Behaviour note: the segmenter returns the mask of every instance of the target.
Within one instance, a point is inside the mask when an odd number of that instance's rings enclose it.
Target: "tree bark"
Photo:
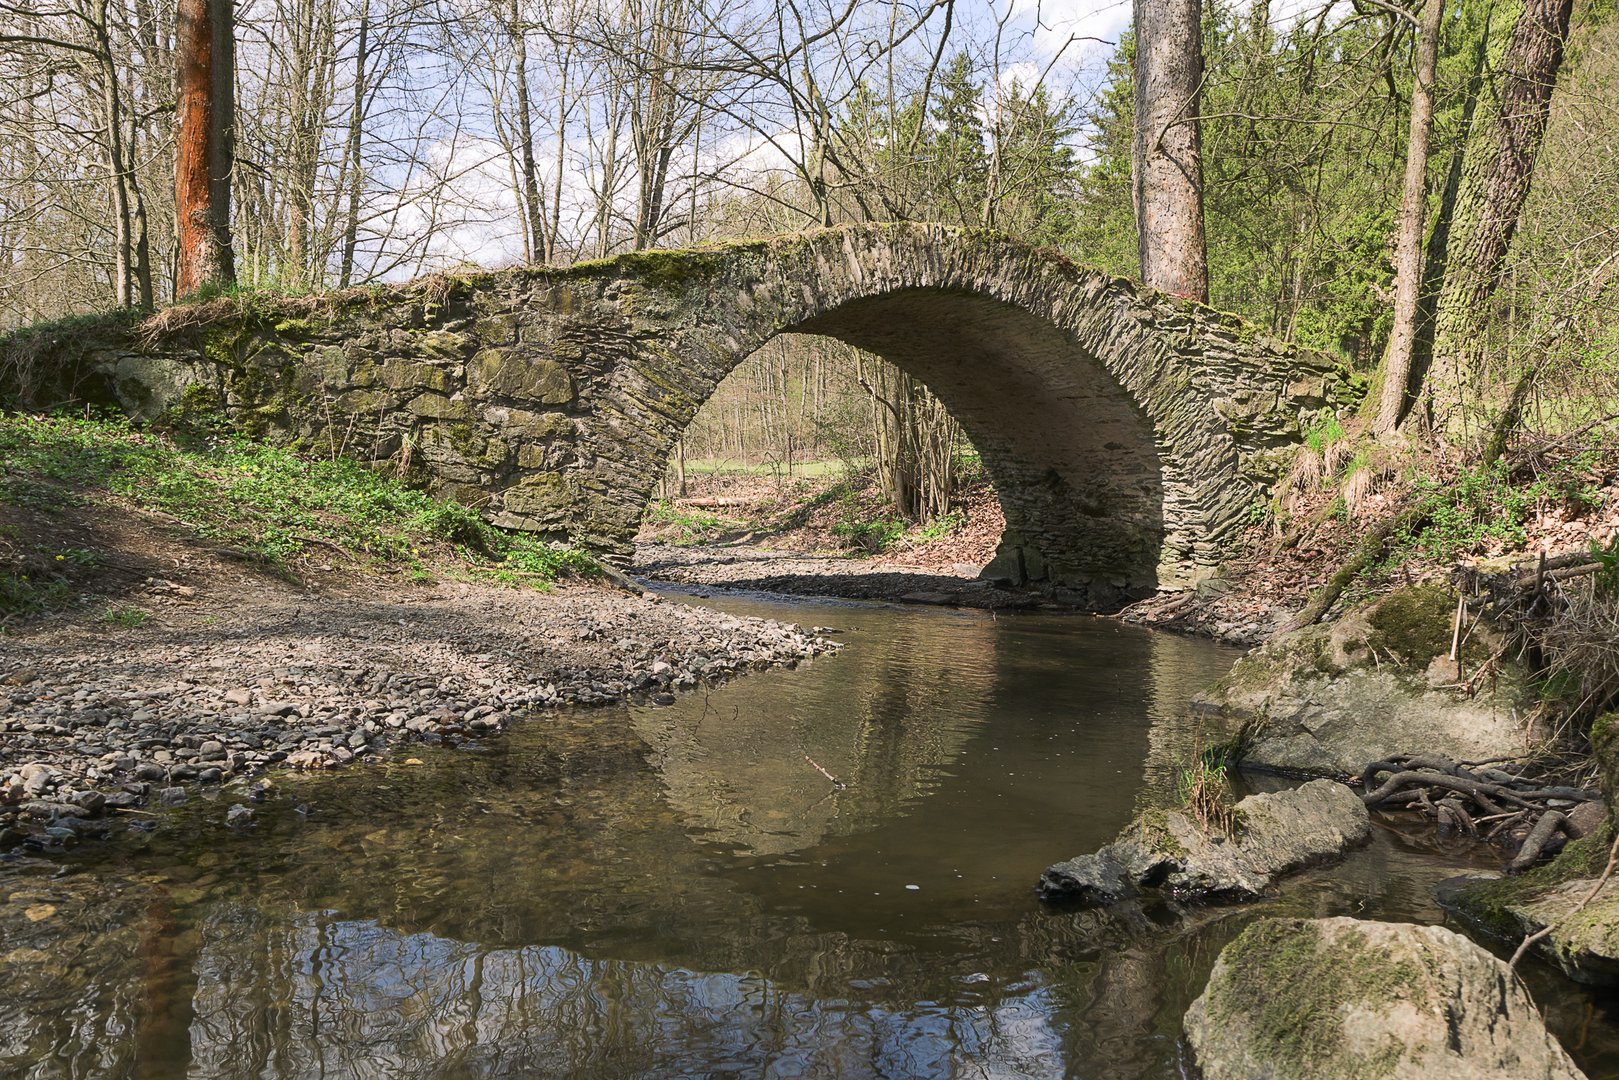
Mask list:
[[[1202,77],[1201,32],[1201,0],[1134,0],[1136,34],[1134,144],[1134,193],[1143,283],[1170,294],[1206,302],[1209,295],[1203,212],[1199,104]]]
[[[1434,361],[1429,383],[1433,427],[1438,433],[1458,434],[1463,418],[1464,398],[1478,375],[1484,316],[1501,278],[1502,267],[1530,187],[1535,162],[1548,119],[1550,101],[1563,58],[1572,10],[1572,0],[1527,0],[1503,56],[1500,107],[1495,120],[1469,149],[1452,228],[1448,264],[1436,311]]]
[[[177,297],[193,293],[206,285],[229,285],[235,280],[230,231],[230,187],[232,178],[234,119],[234,66],[231,0],[180,0],[177,12],[176,45],[176,222],[178,246]]]
[[[363,186],[362,142],[366,111],[370,4],[362,2],[356,39],[353,90],[346,150],[347,203],[339,268],[339,284],[342,289],[350,286],[354,273]]]
[[[528,261],[533,264],[549,261],[542,224],[543,200],[539,187],[535,153],[527,69],[526,31],[523,24],[519,0],[510,0],[510,33],[514,50],[514,74],[517,98],[518,124],[517,136],[520,151],[525,221],[528,240]]]
[[[1394,320],[1384,368],[1384,375],[1374,433],[1383,438],[1393,434],[1406,413],[1420,312],[1424,225],[1426,218],[1426,178],[1433,121],[1433,91],[1444,0],[1427,0],[1417,31],[1414,80],[1403,191],[1396,250]]]

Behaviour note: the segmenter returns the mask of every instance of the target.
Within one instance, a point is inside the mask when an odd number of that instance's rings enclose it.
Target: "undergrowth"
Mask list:
[[[1512,550],[1522,547],[1528,539],[1528,524],[1537,510],[1548,505],[1561,505],[1584,511],[1600,505],[1601,487],[1591,479],[1594,463],[1590,454],[1582,454],[1543,468],[1528,477],[1519,476],[1505,460],[1466,470],[1449,479],[1418,478],[1412,488],[1422,523],[1394,538],[1394,548],[1445,562],[1454,561],[1459,555],[1483,552],[1491,549]]]
[[[287,574],[317,550],[329,561],[335,555],[360,568],[402,564],[421,571],[431,561],[453,573],[525,584],[543,584],[565,573],[593,574],[599,565],[586,553],[552,546],[535,536],[493,528],[473,509],[410,489],[351,460],[310,458],[235,436],[213,434],[183,442],[132,426],[127,420],[0,414],[0,499],[45,511],[86,494],[103,493],[170,518],[196,536],[228,546]]]

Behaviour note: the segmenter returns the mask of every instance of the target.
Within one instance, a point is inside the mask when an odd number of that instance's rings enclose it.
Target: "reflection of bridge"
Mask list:
[[[98,358],[126,401],[154,410],[195,381],[216,388],[242,418],[275,433],[378,457],[408,457],[442,493],[487,505],[498,523],[565,535],[622,553],[676,439],[723,378],[766,341],[786,331],[826,335],[881,355],[927,383],[965,426],[997,486],[1008,524],[996,573],[1067,583],[1100,606],[1164,583],[1186,582],[1217,564],[1276,464],[1274,449],[1297,442],[1304,412],[1340,401],[1349,390],[1330,363],[1263,338],[1238,320],[1072,264],[1059,255],[995,236],[926,225],[871,225],[686,252],[643,252],[560,270],[513,270],[285,304],[273,314],[233,311],[142,351],[115,350]]]

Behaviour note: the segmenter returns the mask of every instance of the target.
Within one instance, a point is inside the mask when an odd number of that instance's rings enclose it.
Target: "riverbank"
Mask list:
[[[832,642],[784,624],[723,614],[615,586],[587,555],[488,527],[471,510],[439,502],[341,460],[301,457],[253,443],[203,435],[182,442],[113,422],[7,415],[0,418],[0,835],[0,846],[55,847],[190,797],[189,787],[257,776],[277,767],[324,769],[378,757],[402,742],[451,743],[490,734],[541,709],[638,699],[666,704],[673,692],[710,685],[743,671],[796,661],[836,647]]]
[[[195,573],[182,580],[152,580],[143,591],[139,625],[78,615],[41,621],[0,640],[0,804],[0,832],[21,829],[35,842],[68,839],[63,832],[101,833],[100,812],[184,801],[184,785],[253,777],[275,767],[329,768],[379,756],[403,742],[452,743],[494,733],[539,709],[636,699],[667,703],[670,693],[707,686],[748,670],[795,662],[836,646],[794,627],[590,585],[571,585],[547,593],[452,581],[422,586],[387,580],[353,580],[316,589],[248,575],[218,583]]]

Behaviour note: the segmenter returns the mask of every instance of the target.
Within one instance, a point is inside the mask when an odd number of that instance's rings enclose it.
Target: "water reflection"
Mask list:
[[[849,649],[794,672],[752,677],[670,708],[611,710],[532,723],[478,750],[413,751],[420,760],[333,778],[287,779],[250,836],[223,828],[223,805],[203,806],[140,852],[82,857],[75,874],[54,878],[44,863],[0,871],[0,1072],[29,1076],[351,1077],[366,1076],[1174,1076],[1179,1018],[1223,944],[1260,910],[1437,920],[1427,889],[1452,866],[1387,834],[1342,872],[1314,877],[1278,903],[1200,913],[1126,910],[1107,915],[1042,909],[1031,886],[1046,862],[1105,841],[1199,734],[1176,720],[1182,698],[1230,663],[1229,652],[1100,621],[849,607],[788,610],[792,618],[849,625]],[[1603,1060],[1610,1029],[1599,1021],[1589,1060]],[[1554,1004],[1554,1013],[1582,1023],[1575,1005]]]

